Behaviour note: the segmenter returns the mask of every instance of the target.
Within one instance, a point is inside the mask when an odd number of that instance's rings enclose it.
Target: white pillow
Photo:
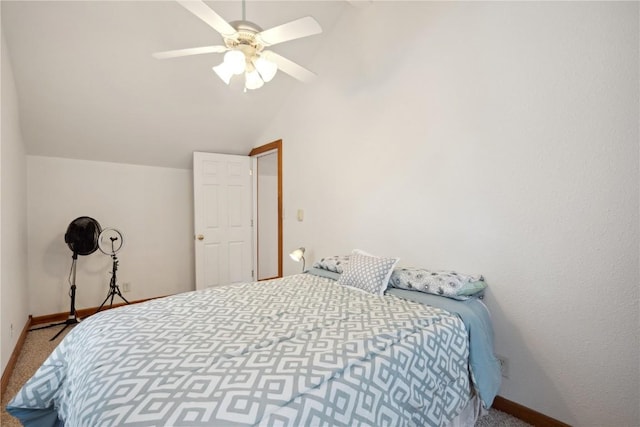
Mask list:
[[[471,276],[458,273],[451,271],[434,271],[420,268],[406,267],[394,270],[390,279],[389,286],[392,287],[428,293],[450,298],[461,300],[465,300],[474,297],[480,297],[487,286],[484,280],[483,276]]]
[[[354,250],[350,256],[348,264],[344,266],[344,270],[337,283],[342,285],[354,287],[376,295],[383,295],[387,287],[391,275],[395,266],[400,258],[387,258],[370,255],[358,250]]]
[[[345,265],[348,264],[349,259],[349,255],[339,255],[335,256],[331,256],[323,258],[313,264],[313,267],[341,274]]]

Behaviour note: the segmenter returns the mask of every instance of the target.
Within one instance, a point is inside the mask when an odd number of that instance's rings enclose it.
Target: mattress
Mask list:
[[[461,317],[445,310],[391,295],[379,296],[342,286],[330,279],[304,273],[263,282],[245,283],[190,292],[98,313],[75,327],[9,404],[7,410],[27,425],[108,426],[202,426],[206,425],[361,426],[444,426],[465,408],[474,394],[469,365],[469,337]]]

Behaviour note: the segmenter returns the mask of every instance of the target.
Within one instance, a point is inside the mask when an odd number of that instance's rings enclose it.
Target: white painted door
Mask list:
[[[239,282],[252,281],[253,266],[252,233],[252,179],[250,173],[250,157],[244,156],[194,152],[194,196],[195,230],[196,289],[203,289],[209,287]]]

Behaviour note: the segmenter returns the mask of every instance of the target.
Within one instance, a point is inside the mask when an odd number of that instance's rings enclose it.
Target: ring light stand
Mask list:
[[[110,298],[110,309],[113,305],[114,298],[117,294],[127,305],[129,303],[124,296],[123,296],[117,283],[117,278],[116,274],[119,261],[118,260],[116,255],[122,248],[124,242],[122,235],[118,230],[111,228],[101,231],[98,241],[98,247],[100,251],[107,255],[110,255],[113,261],[112,266],[112,274],[110,282],[110,289],[108,294],[103,302],[97,310],[96,313],[100,311]]]

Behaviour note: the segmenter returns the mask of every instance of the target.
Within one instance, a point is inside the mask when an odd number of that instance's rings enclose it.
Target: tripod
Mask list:
[[[70,296],[71,300],[70,305],[70,311],[67,319],[63,322],[52,324],[46,326],[30,329],[31,331],[53,327],[61,325],[66,325],[59,332],[50,339],[50,341],[54,341],[68,326],[78,324],[80,320],[77,315],[77,312],[75,306],[76,284],[76,265],[78,253],[74,252],[72,257],[71,278]]]
[[[110,282],[110,289],[108,294],[103,302],[94,314],[99,312],[110,298],[110,309],[113,305],[114,298],[117,294],[126,304],[130,304],[122,294],[118,285],[117,284],[117,278],[116,274],[119,261],[118,261],[114,247],[114,241],[119,239],[116,237],[110,237],[112,247],[112,251],[111,256],[113,261],[112,268],[112,274]]]

